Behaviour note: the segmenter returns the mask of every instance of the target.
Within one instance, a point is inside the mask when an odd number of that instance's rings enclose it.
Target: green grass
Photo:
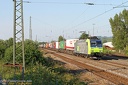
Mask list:
[[[87,84],[83,82],[79,82],[81,81],[77,78],[77,75],[74,75],[68,72],[68,70],[66,69],[61,65],[57,62],[54,62],[54,60],[50,59],[46,59],[44,63],[45,63],[44,65],[40,64],[28,66],[27,65],[24,77],[24,80],[32,80],[32,85],[87,85]],[[15,70],[12,66],[12,68],[10,67],[2,67],[4,68],[0,71],[2,71],[2,75],[3,79],[8,79],[12,80],[16,79],[17,80],[21,80],[22,78],[21,73],[18,68],[17,70],[16,68],[16,73]],[[4,61],[0,62],[0,66],[3,66],[1,65],[5,62],[2,62]],[[50,62],[48,61],[50,60]],[[15,72],[15,76],[14,74]]]
[[[0,60],[0,76],[2,76],[2,79],[9,79],[14,76],[14,72],[16,74],[20,74],[21,73],[19,69],[18,68],[14,69],[14,67],[6,66],[3,65],[5,64],[4,60]]]

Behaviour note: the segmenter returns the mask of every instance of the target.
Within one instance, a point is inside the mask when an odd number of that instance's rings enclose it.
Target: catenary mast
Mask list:
[[[22,0],[16,1],[18,0],[13,0],[14,4],[14,23],[13,27],[14,25],[13,29],[14,27],[13,32],[14,30],[13,35],[13,64],[14,66],[16,62],[21,63],[17,61],[15,60],[20,58],[18,57],[22,57],[23,63],[22,67],[24,71],[25,69],[25,63],[24,48],[24,29],[23,14],[23,1]],[[19,44],[16,44],[17,43]]]
[[[30,17],[30,23],[29,34],[29,39],[32,40],[32,34],[31,23],[31,15]]]

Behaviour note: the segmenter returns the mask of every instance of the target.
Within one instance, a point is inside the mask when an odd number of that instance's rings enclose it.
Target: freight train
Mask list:
[[[89,57],[94,57],[94,56],[98,58],[99,57],[101,57],[103,50],[102,44],[101,40],[96,37],[90,37],[86,39],[80,39],[82,40],[76,39],[68,39],[64,41],[65,40],[58,42],[47,43],[42,46],[45,48],[49,48],[57,51],[60,52],[66,53],[78,56]]]

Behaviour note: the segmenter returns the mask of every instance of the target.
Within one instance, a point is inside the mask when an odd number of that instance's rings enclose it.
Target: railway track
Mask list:
[[[101,60],[98,62],[106,64],[117,67],[125,69],[128,69],[128,65],[122,64],[115,62],[108,61],[102,60]]]
[[[70,58],[68,58],[57,53],[46,50],[47,51],[60,58],[67,62],[69,62],[81,68],[86,69],[94,74],[107,80],[110,81],[115,84],[120,85],[128,85],[128,78],[122,76],[114,73],[110,71],[105,70],[101,68],[96,67],[96,66],[81,62],[74,60]],[[109,62],[100,61],[100,63],[105,63],[110,64]],[[115,64],[117,66],[121,66],[116,64]],[[112,66],[114,64],[112,63],[111,63]]]

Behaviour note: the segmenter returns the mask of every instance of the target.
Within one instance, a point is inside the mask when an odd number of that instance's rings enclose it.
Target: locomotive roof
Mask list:
[[[88,37],[88,39],[100,39],[95,36],[91,36],[93,37]]]

